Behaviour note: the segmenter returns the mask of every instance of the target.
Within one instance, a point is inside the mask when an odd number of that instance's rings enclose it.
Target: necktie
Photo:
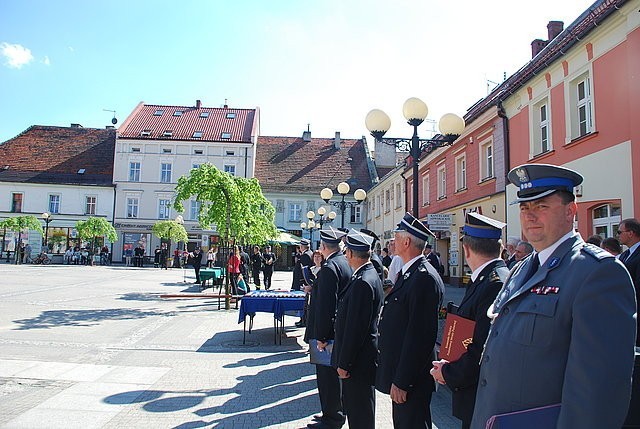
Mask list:
[[[626,249],[620,256],[620,261],[624,263],[629,256],[630,252],[629,249]]]
[[[528,271],[527,274],[523,280],[522,284],[526,283],[529,279],[533,276],[540,266],[540,262],[539,260],[538,253],[535,253],[532,260]]]

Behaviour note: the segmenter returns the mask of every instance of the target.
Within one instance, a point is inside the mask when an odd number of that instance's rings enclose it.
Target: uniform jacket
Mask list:
[[[293,289],[300,289],[304,284],[304,279],[302,273],[302,266],[313,266],[313,253],[310,249],[297,256],[296,264],[294,268]]]
[[[376,252],[372,250],[371,253],[371,262],[381,281],[383,280],[383,264],[382,259]]]
[[[464,354],[458,360],[443,366],[442,372],[447,385],[452,391],[452,414],[465,422],[470,422],[473,413],[480,366],[480,358],[490,327],[490,320],[487,315],[488,308],[492,304],[501,288],[504,280],[507,276],[508,270],[503,260],[492,262],[481,271],[475,281],[469,285],[457,311],[458,315],[476,322],[471,343]]]
[[[262,256],[264,261],[263,270],[264,271],[266,272],[273,271],[273,265],[275,262],[275,254],[270,252],[264,252]]]
[[[629,272],[633,281],[636,293],[636,300],[640,295],[640,248],[638,248],[633,254],[624,261],[625,266]],[[636,341],[636,346],[640,347],[640,334],[638,334]],[[637,318],[637,329],[640,333],[640,318]]]
[[[585,244],[579,235],[564,241],[527,282],[522,282],[534,258],[530,256],[513,269],[503,288],[508,288],[513,282],[513,289],[494,320],[482,356],[476,402],[471,428],[484,429],[487,419],[495,414],[560,403],[561,407],[557,428],[562,429],[618,428],[622,426],[629,405],[636,333],[636,323],[633,317],[636,307],[634,292],[629,275],[620,262],[600,248]]]
[[[332,353],[332,365],[347,370],[350,374],[351,378],[360,380],[371,385],[375,384],[375,361],[377,353],[377,321],[383,297],[382,284],[375,269],[371,263],[368,263],[353,274],[352,278],[339,298],[335,327],[335,341]]]
[[[435,358],[434,348],[438,329],[438,311],[441,305],[444,291],[442,285],[428,272],[426,259],[422,256],[411,265],[403,276],[401,271],[392,290],[385,298],[378,326],[379,333],[378,346],[379,350],[376,377],[376,389],[383,393],[389,394],[392,383],[403,390],[410,392],[414,386],[427,382],[435,390],[435,384],[429,373],[431,363]]]
[[[337,307],[338,297],[343,291],[350,280],[353,272],[342,252],[339,251],[329,256],[318,272],[314,287],[312,288],[307,318],[307,325],[304,338],[307,342],[311,339],[316,339],[325,342],[329,340],[333,340],[335,336],[334,329],[334,325]]]

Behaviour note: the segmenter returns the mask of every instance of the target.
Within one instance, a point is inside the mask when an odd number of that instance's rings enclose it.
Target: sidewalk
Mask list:
[[[0,387],[0,428],[135,428],[139,427],[182,428],[212,427],[229,428],[303,428],[320,409],[313,366],[309,364],[302,330],[293,326],[297,318],[287,317],[282,345],[273,345],[273,320],[270,314],[257,313],[253,331],[242,345],[242,324],[237,323],[237,310],[218,310],[214,300],[161,300],[159,294],[197,291],[192,270],[158,270],[151,268],[59,266],[3,266],[0,285]],[[450,415],[450,395],[448,389],[440,389],[432,399],[432,411],[435,427],[439,429],[458,428],[460,423]],[[388,396],[377,393],[377,428],[391,427],[391,408]],[[291,282],[291,272],[276,272],[272,287],[287,289]],[[451,297],[459,295],[460,290],[451,290]]]

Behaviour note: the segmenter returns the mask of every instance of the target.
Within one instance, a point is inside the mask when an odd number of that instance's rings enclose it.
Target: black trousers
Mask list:
[[[340,380],[335,369],[330,366],[316,365],[317,383],[322,412],[322,422],[331,427],[339,428],[345,423],[345,417],[342,410],[341,389]]]
[[[394,429],[405,429],[432,428],[432,423],[430,409],[430,404],[432,393],[432,386],[423,383],[413,388],[407,394],[407,399],[405,403],[401,404],[392,403],[392,414]]]
[[[273,269],[269,269],[269,270],[266,269],[262,272],[264,272],[264,285],[266,290],[269,290],[271,286],[271,281],[273,273]]]
[[[351,378],[341,379],[342,385],[342,401],[348,424],[350,429],[375,429],[375,387],[369,383],[359,380]]]
[[[252,270],[253,279],[255,286],[259,288],[260,286],[260,268],[253,267]]]
[[[200,266],[194,266],[195,276],[196,278],[196,282],[199,283],[200,281],[199,273],[201,268]]]

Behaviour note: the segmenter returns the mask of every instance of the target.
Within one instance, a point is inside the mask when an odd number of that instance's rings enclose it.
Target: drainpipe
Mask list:
[[[111,222],[115,229],[115,227],[114,222],[115,224],[116,208],[116,192],[117,184],[114,184],[113,189],[114,190],[113,197],[113,209]],[[114,243],[111,243],[111,247],[110,251],[111,257],[111,262],[113,262],[113,255],[114,257],[113,249]]]
[[[498,100],[497,109],[498,107],[498,115],[502,120],[503,129],[504,135],[504,145],[503,145],[505,164],[505,178],[510,168],[510,139],[508,118],[502,103],[502,100]],[[506,181],[505,183],[505,189],[506,187]]]
[[[248,161],[248,149],[249,148],[245,147],[245,160],[244,164],[245,178],[248,178],[248,173],[247,169]]]

